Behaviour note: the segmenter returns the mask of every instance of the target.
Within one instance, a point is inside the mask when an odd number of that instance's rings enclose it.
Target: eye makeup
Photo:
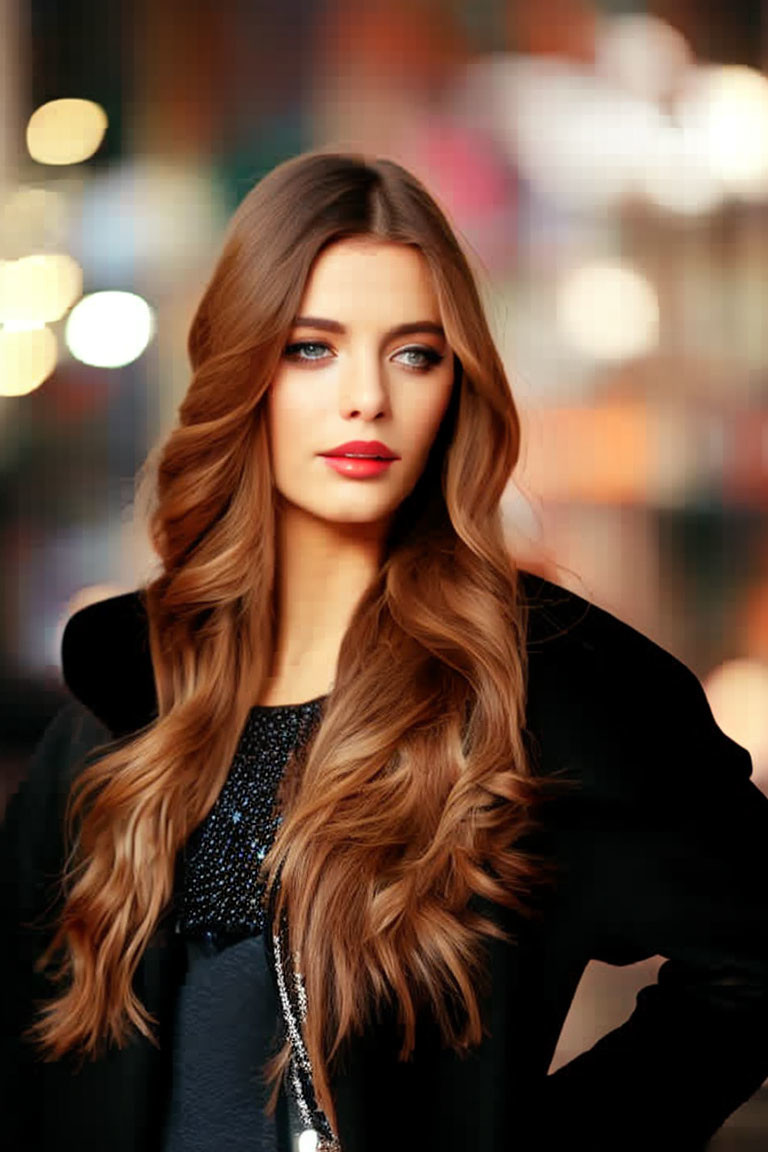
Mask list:
[[[320,363],[328,357],[307,356],[300,354],[308,348],[318,348],[330,351],[329,345],[323,341],[315,340],[293,342],[285,347],[284,354],[287,359],[300,363]],[[404,365],[410,370],[424,373],[444,360],[444,356],[433,348],[429,346],[410,346],[399,351],[396,356],[407,355],[418,355],[422,357],[424,362],[420,365]]]

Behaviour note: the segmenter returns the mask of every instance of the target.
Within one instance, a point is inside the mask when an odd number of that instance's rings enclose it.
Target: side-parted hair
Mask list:
[[[482,1041],[483,1027],[476,991],[483,975],[482,935],[511,938],[498,924],[467,906],[473,893],[527,916],[536,913],[535,888],[554,878],[550,860],[522,848],[522,838],[542,824],[536,809],[553,783],[535,775],[525,741],[526,606],[503,532],[499,505],[520,453],[520,420],[467,258],[440,208],[415,176],[391,160],[315,149],[276,166],[249,191],[231,219],[221,253],[193,318],[187,344],[193,373],[174,428],[146,459],[138,492],[151,491],[148,531],[161,566],[144,585],[159,711],[157,718],[86,767],[75,780],[67,804],[68,861],[61,881],[66,897],[41,969],[62,951],[57,979],[67,988],[44,1006],[30,1031],[47,1061],[73,1049],[96,1058],[107,1038],[122,1047],[134,1027],[155,1043],[151,1017],[131,988],[138,962],[173,894],[177,854],[219,796],[250,709],[267,683],[276,637],[275,495],[268,448],[265,397],[280,363],[312,266],[326,246],[350,237],[414,246],[428,261],[454,366],[454,391],[423,473],[392,519],[382,565],[354,610],[339,652],[335,681],[316,731],[283,776],[279,800],[283,819],[257,878],[266,881],[265,907],[278,874],[276,918],[286,909],[291,949],[300,955],[308,1005],[304,1034],[319,1104],[336,1128],[327,1070],[347,1036],[361,1029],[382,1003],[397,1007],[404,1060],[413,1050],[417,1009],[425,1005],[435,1013],[444,1041],[458,1050]],[[291,1055],[288,1038],[267,1067],[271,1113]]]

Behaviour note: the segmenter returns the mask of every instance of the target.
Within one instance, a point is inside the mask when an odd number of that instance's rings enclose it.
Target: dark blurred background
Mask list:
[[[504,504],[510,546],[522,563],[604,605],[675,653],[699,674],[721,727],[752,753],[755,783],[768,789],[768,8],[761,0],[666,0],[643,6],[626,1],[378,0],[186,1],[0,0],[0,811],[19,782],[45,725],[66,697],[58,666],[62,626],[78,606],[136,586],[156,565],[133,505],[135,473],[152,445],[169,429],[188,382],[186,332],[231,212],[255,181],[281,160],[319,144],[389,155],[414,170],[438,197],[470,250],[524,424],[523,455]],[[656,978],[657,958],[625,969],[590,963],[565,1024],[553,1070],[628,1016],[638,988]],[[768,1085],[712,1139],[716,1152],[768,1148]]]

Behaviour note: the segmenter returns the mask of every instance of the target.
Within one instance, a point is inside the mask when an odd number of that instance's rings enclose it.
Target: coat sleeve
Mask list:
[[[656,983],[640,989],[632,1016],[588,1049],[546,1077],[538,1115],[542,1150],[576,1147],[593,1152],[701,1152],[727,1117],[758,1090],[768,1075],[768,797],[753,783],[751,755],[717,727],[701,682],[687,666],[672,657],[639,705],[633,703],[605,723],[614,733],[622,727],[624,762],[609,769],[622,778],[621,788],[607,787],[599,816],[594,820],[584,889],[593,958],[619,966],[657,955],[663,958]]]
[[[46,927],[56,906],[57,883],[65,857],[63,830],[64,808],[74,772],[90,750],[112,740],[111,732],[74,698],[63,705],[48,724],[32,754],[24,780],[8,802],[0,832],[0,1080],[3,1148],[14,1149],[31,1148],[26,1125],[34,1114],[37,1062],[35,1053],[20,1034],[31,1023],[36,999],[51,996],[52,986],[32,968],[51,935]]]

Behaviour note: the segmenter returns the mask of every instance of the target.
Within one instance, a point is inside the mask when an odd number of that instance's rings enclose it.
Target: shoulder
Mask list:
[[[528,650],[533,662],[542,666],[550,664],[572,672],[579,670],[594,687],[593,678],[609,678],[618,694],[640,686],[651,673],[667,682],[689,681],[696,676],[684,662],[649,636],[589,598],[529,571],[520,570],[522,598],[528,609]]]
[[[146,724],[156,713],[156,696],[149,641],[148,619],[143,589],[137,589],[87,605],[73,614],[65,624],[61,647],[62,675],[69,691],[116,736],[127,734]]]
[[[540,752],[544,773],[561,773],[579,780],[583,789],[609,799],[651,799],[661,784],[671,793],[701,782],[701,773],[712,768],[749,776],[752,769],[749,753],[724,733],[715,722],[702,683],[690,667],[676,655],[610,611],[556,583],[528,572],[522,573],[521,586],[529,609],[527,722]]]
[[[68,687],[78,695],[76,689],[93,678],[92,663],[107,654],[123,654],[115,646],[125,647],[130,640],[138,651],[148,649],[147,614],[143,590],[137,589],[88,604],[75,612],[67,621],[63,631],[61,649],[63,674]]]

